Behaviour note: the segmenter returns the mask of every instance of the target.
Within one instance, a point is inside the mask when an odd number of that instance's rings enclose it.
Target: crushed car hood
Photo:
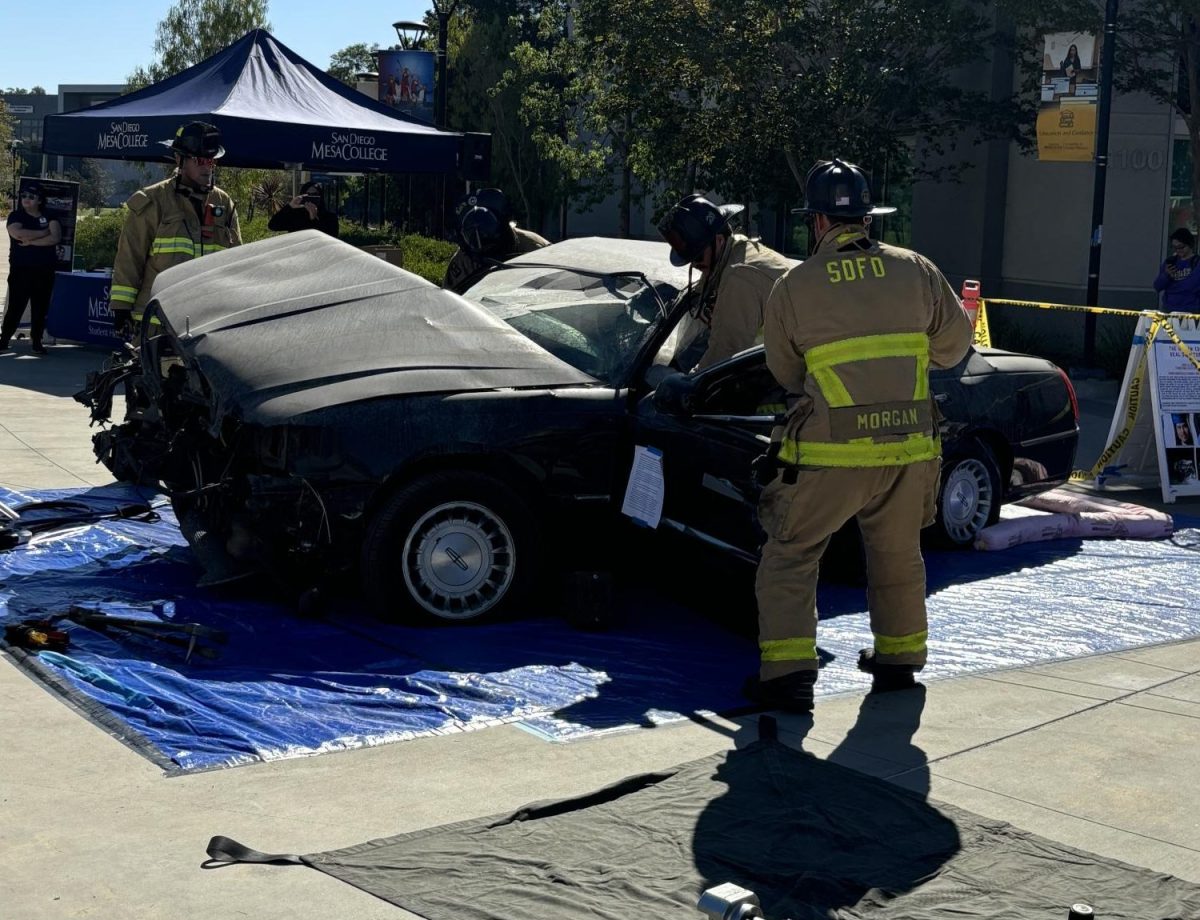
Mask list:
[[[210,255],[167,270],[156,279],[150,302],[186,362],[200,370],[211,390],[216,416],[232,413],[247,422],[276,425],[309,411],[386,396],[595,383],[594,379],[558,359],[484,309],[379,258],[313,229],[276,237]]]

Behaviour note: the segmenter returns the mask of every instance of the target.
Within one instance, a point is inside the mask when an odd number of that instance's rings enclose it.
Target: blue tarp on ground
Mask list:
[[[204,643],[216,656],[185,659],[185,649],[115,630],[108,634],[66,623],[72,642],[66,654],[42,652],[22,659],[29,668],[117,736],[171,772],[204,769],[388,742],[509,722],[557,741],[683,719],[698,711],[727,711],[745,704],[738,693],[742,678],[758,666],[752,627],[734,634],[667,597],[636,591],[626,595],[622,626],[607,633],[580,633],[562,620],[545,618],[476,625],[418,628],[379,623],[346,599],[321,619],[303,619],[272,597],[232,587],[221,593],[194,588],[198,571],[166,505],[158,522],[108,521],[56,532],[0,556],[0,623],[61,614],[72,603],[117,615],[200,623],[227,632],[225,644]],[[1058,541],[991,553],[929,553],[931,664],[922,677],[932,679],[1200,636],[1200,583],[1189,576],[1200,544],[1200,522],[1190,522],[1169,541]],[[822,669],[819,695],[866,689],[868,678],[854,670],[856,652],[871,641],[862,589],[825,585],[820,592]],[[85,491],[0,494],[9,505],[64,496],[104,508],[137,496],[125,485]]]

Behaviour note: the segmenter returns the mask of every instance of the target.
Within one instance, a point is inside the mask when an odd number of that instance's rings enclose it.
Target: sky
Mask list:
[[[155,60],[154,45],[158,25],[174,4],[173,0],[55,0],[50,18],[42,3],[0,0],[0,90],[12,87],[29,89],[36,85],[55,95],[60,84],[122,84],[137,67],[150,65]],[[425,11],[432,8],[431,0],[333,0],[270,0],[268,7],[270,30],[276,39],[320,69],[328,68],[332,54],[350,45],[360,43],[388,48],[398,40],[392,22],[423,19]]]

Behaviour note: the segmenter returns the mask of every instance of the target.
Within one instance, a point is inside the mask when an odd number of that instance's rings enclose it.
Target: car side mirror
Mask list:
[[[696,381],[689,376],[681,373],[675,373],[665,378],[660,382],[653,395],[652,402],[657,411],[667,415],[686,416],[695,411],[696,395]]]

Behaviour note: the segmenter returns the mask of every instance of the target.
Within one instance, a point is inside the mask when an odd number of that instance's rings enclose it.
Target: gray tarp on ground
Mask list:
[[[273,425],[306,411],[399,394],[476,391],[502,387],[533,387],[596,383],[594,379],[550,354],[488,311],[361,250],[313,229],[236,247],[173,267],[157,277],[151,293],[169,330],[181,340],[181,351],[197,363],[213,391],[217,418],[231,412],[249,422]]]
[[[430,920],[548,920],[694,917],[701,890],[730,880],[756,891],[770,920],[822,918],[900,920],[1064,920],[1072,902],[1087,901],[1103,920],[1200,917],[1200,886],[1077,850],[948,805],[936,805],[917,794],[769,741],[662,772],[635,777],[582,798],[528,806],[512,814],[469,821],[299,858],[305,863]]]

